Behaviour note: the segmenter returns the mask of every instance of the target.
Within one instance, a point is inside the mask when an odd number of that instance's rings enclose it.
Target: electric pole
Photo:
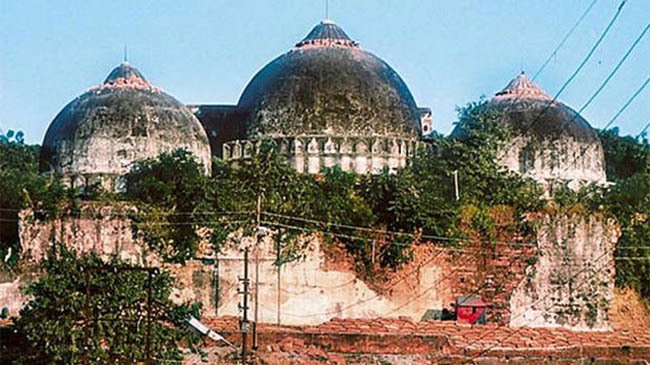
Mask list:
[[[261,221],[261,195],[258,195],[257,200],[257,224],[255,236],[256,236],[255,259],[255,303],[254,312],[253,335],[253,351],[257,352],[258,342],[257,333],[259,298],[259,253],[260,249],[259,247]]]
[[[240,323],[240,331],[242,334],[242,342],[241,355],[243,364],[248,364],[247,353],[247,337],[250,330],[249,326],[248,317],[247,318],[249,308],[248,303],[249,289],[248,266],[248,257],[249,249],[250,248],[246,247],[244,253],[244,277],[239,279],[243,284],[243,290],[238,293],[243,295],[242,304],[240,304],[240,308],[243,312],[243,317]]]
[[[454,170],[453,172],[454,178],[455,196],[456,200],[459,200],[459,191],[458,174],[458,170]]]

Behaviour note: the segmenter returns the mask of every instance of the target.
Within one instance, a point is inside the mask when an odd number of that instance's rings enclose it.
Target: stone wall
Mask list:
[[[615,270],[614,251],[620,232],[618,227],[614,222],[597,215],[586,216],[578,213],[557,217],[543,216],[537,236],[538,252],[535,264],[528,268],[526,280],[522,281],[514,292],[510,304],[512,312],[511,326],[544,327],[563,327],[577,329],[605,329],[609,327],[607,312],[613,297]]]
[[[439,243],[422,243],[415,246],[414,260],[394,272],[385,272],[382,280],[362,280],[354,269],[354,261],[336,243],[328,243],[319,236],[305,236],[308,248],[303,259],[282,265],[279,270],[275,263],[275,244],[269,240],[255,241],[249,237],[231,242],[217,255],[204,248],[199,259],[190,261],[185,265],[162,265],[177,277],[174,299],[179,302],[201,301],[205,316],[239,315],[239,277],[243,276],[243,247],[250,246],[249,269],[252,289],[250,319],[255,317],[256,298],[259,322],[302,325],[317,324],[336,318],[409,317],[419,322],[429,310],[452,309],[451,305],[459,295],[480,295],[492,305],[488,310],[488,322],[518,326],[560,326],[583,329],[607,327],[606,311],[613,284],[613,250],[617,235],[614,224],[597,217],[584,218],[568,217],[553,219],[548,216],[537,217],[541,225],[537,238],[539,246],[514,239],[509,242],[487,242],[464,243],[461,248],[446,247]],[[95,251],[106,256],[115,252],[124,259],[144,265],[161,265],[143,243],[133,238],[131,224],[119,211],[105,207],[89,209],[95,215],[84,218],[69,218],[47,222],[34,221],[28,214],[23,214],[20,229],[22,243],[31,260],[37,264],[54,242],[61,242],[82,252]],[[14,296],[27,282],[13,278],[0,283],[0,306],[20,307],[25,299]],[[598,298],[582,297],[598,289]]]

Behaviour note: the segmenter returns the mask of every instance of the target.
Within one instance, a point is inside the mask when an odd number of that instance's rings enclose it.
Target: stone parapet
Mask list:
[[[377,136],[371,137],[360,136],[336,137],[325,135],[303,135],[288,137],[279,137],[267,139],[276,143],[282,155],[286,156],[294,168],[299,172],[317,174],[324,168],[339,166],[345,171],[352,171],[362,174],[370,173],[375,174],[380,173],[385,167],[394,172],[398,168],[406,166],[407,158],[413,155],[422,142],[410,139]],[[228,142],[223,145],[223,159],[235,163],[251,157],[258,149],[263,140],[236,140]]]

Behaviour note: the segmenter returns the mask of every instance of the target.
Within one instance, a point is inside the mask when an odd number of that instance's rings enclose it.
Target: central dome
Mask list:
[[[340,27],[328,20],[324,20],[311,30],[309,34],[292,49],[271,62],[255,75],[242,94],[238,106],[249,113],[245,126],[246,137],[251,139],[303,135],[321,135],[342,137],[355,136],[380,136],[414,140],[419,137],[419,113],[413,98],[405,83],[391,67],[375,55],[361,49],[358,43],[350,39]]]

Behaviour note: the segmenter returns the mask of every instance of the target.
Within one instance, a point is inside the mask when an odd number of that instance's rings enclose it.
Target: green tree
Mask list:
[[[56,217],[61,211],[60,201],[65,197],[65,190],[58,180],[53,177],[42,176],[38,171],[38,158],[39,150],[38,146],[25,145],[22,132],[14,133],[10,131],[5,135],[0,135],[0,257],[4,258],[8,250],[12,250],[11,263],[15,263],[20,252],[18,233],[18,214],[20,210],[27,208],[35,209],[35,217],[42,219]]]
[[[503,111],[488,107],[487,101],[480,101],[459,109],[459,120],[457,124],[461,132],[447,141],[442,150],[442,158],[447,162],[449,169],[458,171],[461,188],[460,198],[465,203],[479,205],[509,205],[514,207],[519,213],[538,210],[543,206],[542,191],[536,182],[531,179],[526,179],[515,173],[508,171],[498,163],[498,151],[511,141],[515,132],[502,122],[503,118]]]
[[[43,261],[44,276],[27,288],[26,293],[32,298],[23,309],[15,323],[17,334],[22,336],[28,347],[21,349],[17,363],[80,364],[87,359],[90,364],[105,364],[120,360],[132,363],[146,358],[149,274],[139,270],[112,270],[92,272],[91,268],[107,267],[135,268],[131,265],[114,258],[107,263],[94,255],[79,256],[61,246],[60,251]],[[188,330],[184,322],[188,315],[199,316],[197,305],[175,305],[169,299],[173,277],[164,271],[151,276],[151,301],[153,310],[151,326],[151,353],[154,358],[162,360],[180,360],[180,345],[192,347],[197,343],[197,337]],[[86,294],[90,288],[90,297]]]
[[[650,247],[650,173],[638,173],[627,179],[620,181],[609,189],[605,198],[608,208],[616,217],[621,227],[621,236],[618,241],[615,255],[617,259],[616,264],[616,281],[618,286],[625,287],[632,287],[646,299],[650,299]],[[635,258],[629,261],[630,257]]]
[[[646,136],[640,136],[636,137],[628,136],[620,136],[618,127],[598,132],[602,143],[605,155],[605,163],[608,181],[617,181],[628,178],[638,173],[646,172],[650,172],[650,145]]]
[[[138,203],[138,211],[133,216],[135,231],[158,253],[167,261],[183,263],[194,255],[201,239],[196,229],[202,227],[211,227],[211,239],[218,245],[218,240],[222,239],[222,229],[217,216],[209,199],[209,182],[202,165],[195,160],[191,153],[182,148],[169,153],[164,153],[156,158],[136,162],[125,176],[126,191],[124,195],[127,200]]]
[[[616,260],[616,284],[621,287],[631,287],[647,300],[650,300],[650,252],[648,248],[650,240],[650,145],[646,135],[634,137],[630,136],[620,136],[618,127],[598,132],[604,148],[606,165],[607,178],[615,183],[604,191],[604,195],[601,201],[607,211],[614,215],[621,228],[621,236],[618,241],[615,254]]]

